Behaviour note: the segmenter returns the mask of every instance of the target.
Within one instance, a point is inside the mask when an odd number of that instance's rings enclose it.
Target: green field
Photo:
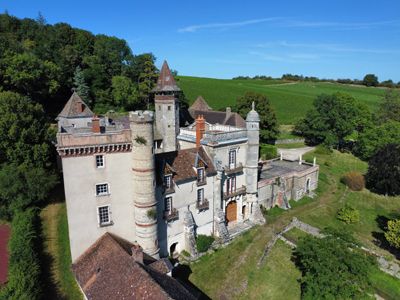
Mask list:
[[[379,219],[396,215],[400,212],[400,197],[386,197],[377,195],[365,190],[358,192],[350,191],[340,182],[340,178],[344,173],[354,170],[364,173],[367,167],[366,163],[361,161],[350,154],[345,154],[335,151],[329,154],[318,149],[313,153],[306,155],[305,159],[311,159],[315,155],[320,166],[319,186],[316,199],[306,198],[298,202],[291,201],[292,209],[286,210],[275,208],[267,212],[267,224],[252,229],[234,240],[232,244],[211,254],[201,257],[199,261],[190,265],[192,273],[188,279],[213,299],[299,299],[299,286],[297,282],[299,271],[290,260],[290,249],[282,243],[278,243],[277,248],[258,270],[257,264],[266,244],[271,238],[273,234],[281,230],[295,217],[321,229],[328,226],[341,230],[351,232],[360,243],[388,258],[395,260],[395,256],[386,250],[377,246],[374,242],[374,235],[383,233],[379,223]],[[371,285],[376,291],[387,299],[400,299],[400,281],[375,268],[370,275]],[[347,225],[336,218],[337,211],[347,203],[360,211],[360,222],[355,224]],[[296,240],[305,234],[294,230],[284,235],[292,240]],[[287,296],[281,294],[282,288],[286,288]],[[286,280],[290,284],[281,285]]]
[[[191,103],[201,94],[204,98],[213,109],[218,110],[235,105],[236,99],[247,91],[252,91],[264,94],[269,98],[277,114],[279,124],[293,124],[299,119],[304,116],[306,111],[310,108],[315,97],[320,94],[331,94],[339,91],[347,93],[364,103],[374,110],[385,91],[379,88],[346,85],[331,83],[322,83],[306,82],[290,83],[279,80],[228,80],[182,76],[178,76],[178,83]]]

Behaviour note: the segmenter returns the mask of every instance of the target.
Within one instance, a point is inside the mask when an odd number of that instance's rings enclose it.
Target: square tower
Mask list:
[[[156,119],[155,121],[156,129],[162,137],[162,151],[164,152],[177,151],[177,136],[179,133],[179,94],[181,90],[177,85],[166,61],[164,61],[156,87],[152,90],[155,94],[155,113]]]

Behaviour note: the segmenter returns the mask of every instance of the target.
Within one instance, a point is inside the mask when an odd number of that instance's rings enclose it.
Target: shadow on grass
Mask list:
[[[381,232],[375,232],[377,231],[372,232],[372,235],[374,239],[374,244],[396,256],[397,259],[400,259],[400,250],[393,247],[388,243],[385,237],[384,233],[387,229],[387,222],[390,220],[394,219],[399,218],[399,214],[393,214],[389,217],[380,215],[376,217],[375,222],[376,220],[378,227],[383,231]]]
[[[189,277],[192,272],[190,266],[182,264],[180,264],[174,268],[172,272],[172,276],[176,279],[190,292],[198,299],[201,300],[207,300],[212,299],[209,297],[192,283],[190,282]]]

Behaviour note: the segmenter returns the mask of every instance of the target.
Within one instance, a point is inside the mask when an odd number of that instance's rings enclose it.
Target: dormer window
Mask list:
[[[205,183],[205,168],[203,167],[199,168],[197,168],[197,182],[198,184],[202,184]]]
[[[166,175],[164,177],[164,183],[165,189],[167,189],[168,190],[172,188],[172,175],[170,174]]]
[[[231,149],[229,152],[229,167],[230,169],[234,169],[236,166],[236,151],[235,149]]]

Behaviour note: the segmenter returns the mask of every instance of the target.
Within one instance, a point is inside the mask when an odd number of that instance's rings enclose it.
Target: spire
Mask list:
[[[153,90],[153,92],[176,92],[181,91],[179,87],[177,85],[168,65],[167,61],[164,61],[160,73],[157,83],[156,87]]]

